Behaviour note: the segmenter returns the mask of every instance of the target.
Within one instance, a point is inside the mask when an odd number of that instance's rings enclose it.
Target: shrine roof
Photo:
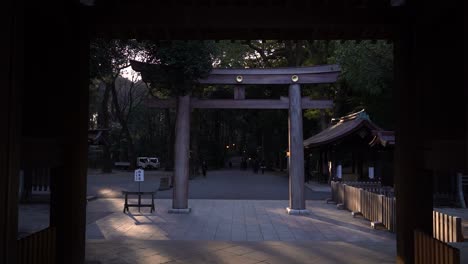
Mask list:
[[[395,135],[394,131],[389,131],[377,130],[372,131],[374,137],[370,143],[368,144],[372,146],[380,145],[384,147],[388,146],[392,146],[395,145]]]
[[[345,116],[338,118],[333,118],[331,122],[331,126],[327,128],[319,133],[303,141],[303,143],[306,148],[312,148],[321,146],[329,144],[361,130],[361,128],[366,128],[371,131],[381,131],[383,130],[370,120],[368,116],[363,109],[361,111]]]

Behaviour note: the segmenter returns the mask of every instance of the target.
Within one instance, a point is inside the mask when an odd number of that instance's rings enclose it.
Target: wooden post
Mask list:
[[[175,157],[174,180],[173,201],[173,205],[171,209],[169,209],[169,213],[189,213],[191,208],[188,208],[188,191],[189,169],[189,155],[190,133],[190,95],[178,96],[176,130],[175,152],[174,157]]]
[[[399,40],[395,41],[394,51],[395,75],[395,83],[396,113],[395,118],[397,122],[395,134],[396,140],[394,155],[395,164],[394,177],[396,198],[400,202],[396,202],[397,227],[396,231],[397,249],[397,263],[414,263],[414,230],[418,229],[432,236],[432,177],[423,170],[423,154],[422,140],[417,141],[421,134],[422,121],[421,104],[422,93],[421,89],[428,89],[417,84],[417,75],[422,73],[416,67],[416,53],[418,52],[414,46],[413,39],[414,32],[407,32],[407,29],[403,29]]]
[[[291,84],[289,88],[289,133],[288,137],[289,143],[290,160],[289,173],[289,206],[287,209],[288,214],[306,214],[307,212],[305,207],[304,188],[304,157],[303,134],[302,116],[301,95],[301,89],[299,84]]]
[[[241,100],[245,99],[245,86],[243,85],[238,85],[234,86],[234,99],[239,100]]]
[[[23,31],[22,9],[17,8],[12,12],[7,12],[4,25],[6,38],[4,52],[6,69],[0,73],[0,82],[2,87],[0,90],[0,120],[2,120],[2,129],[0,129],[0,202],[1,209],[0,218],[0,263],[16,263],[18,219],[18,190],[19,168],[19,143],[21,134],[20,125],[20,96],[23,85],[24,58]]]

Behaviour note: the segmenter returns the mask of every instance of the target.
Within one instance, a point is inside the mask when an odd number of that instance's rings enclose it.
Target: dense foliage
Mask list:
[[[307,66],[330,63],[340,64],[343,70],[340,79],[336,84],[303,85],[303,95],[316,99],[334,99],[335,107],[329,110],[304,110],[304,137],[309,137],[328,126],[330,118],[344,115],[365,108],[372,120],[385,129],[393,129],[393,46],[385,41],[363,41],[358,43],[354,41],[271,41],[186,41],[160,42],[112,41],[97,40],[91,47],[91,84],[90,127],[110,128],[111,132],[110,146],[114,154],[108,159],[119,160],[128,160],[138,156],[158,156],[167,168],[172,169],[175,109],[149,109],[140,102],[148,97],[167,98],[185,94],[205,98],[233,98],[232,88],[227,86],[202,86],[197,84],[197,79],[209,73],[212,67],[245,68]],[[194,110],[192,114],[191,156],[194,165],[202,158],[208,160],[210,166],[225,166],[228,157],[235,156],[257,157],[266,160],[269,166],[284,167],[284,157],[287,146],[287,111],[281,110]],[[138,76],[126,74],[129,58],[159,64],[159,70],[148,83],[142,83]],[[287,86],[279,85],[247,86],[246,98],[277,99],[288,94]],[[98,121],[109,114],[108,122]]]

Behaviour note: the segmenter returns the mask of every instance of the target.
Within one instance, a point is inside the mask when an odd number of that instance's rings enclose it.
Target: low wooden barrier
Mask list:
[[[360,200],[361,208],[361,212],[364,218],[368,219],[373,222],[378,222],[382,223],[382,213],[383,209],[382,198],[383,196],[381,195],[366,191],[362,190],[361,193],[361,202]]]
[[[388,197],[382,196],[382,222],[385,227],[390,231],[392,232],[396,232],[396,198],[394,197]]]
[[[339,203],[340,204],[344,203],[344,194],[345,196],[344,189],[344,185],[339,183],[340,182],[331,182],[331,189],[332,199],[335,203]]]
[[[442,213],[441,212],[433,211],[433,234],[434,238],[444,242],[463,242],[464,238],[462,232],[462,222],[460,217],[453,216]]]
[[[33,191],[38,191],[43,192],[50,191],[50,168],[38,168],[33,170],[31,177],[31,186]]]
[[[343,208],[351,211],[354,213],[358,213],[375,224],[380,224],[386,227],[389,231],[394,232],[396,231],[396,197],[389,197],[379,194],[367,191],[361,188],[353,186],[349,186],[340,182],[331,182],[332,200],[337,203],[343,204]],[[434,211],[433,214],[433,231],[434,237],[444,242],[460,242],[464,241],[462,230],[461,218]],[[358,186],[366,185],[352,183]]]
[[[344,184],[358,188],[363,189],[367,191],[374,192],[379,192],[382,186],[381,187],[381,182],[369,182],[351,181],[344,181],[339,183]]]
[[[338,184],[337,187],[337,203],[342,204],[344,203],[345,195],[345,185],[341,184]]]
[[[56,235],[56,231],[54,227],[50,227],[20,239],[17,242],[17,264],[54,264],[55,262]]]
[[[344,207],[349,210],[353,212],[361,212],[361,203],[360,205],[361,197],[361,191],[363,190],[356,187],[344,185],[345,190],[344,191]]]
[[[365,186],[369,187],[371,184],[375,184],[374,182],[370,183],[359,184],[355,182],[349,182],[355,186],[350,186],[341,182],[331,182],[332,200],[339,204],[343,204],[343,208],[351,211],[356,214],[360,214],[365,218],[373,222],[373,225],[378,224],[382,225],[392,232],[396,232],[396,199],[393,197],[389,197],[376,193],[370,192],[358,187],[357,186]]]
[[[455,248],[424,233],[418,230],[414,230],[414,235],[415,264],[456,264],[460,263],[460,253],[459,249]]]

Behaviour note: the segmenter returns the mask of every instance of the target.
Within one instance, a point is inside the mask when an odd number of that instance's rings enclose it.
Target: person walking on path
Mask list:
[[[204,178],[206,178],[207,169],[207,165],[205,160],[203,160],[202,163],[202,173]]]
[[[262,174],[264,174],[264,172],[266,168],[265,162],[263,159],[260,164],[260,166]]]
[[[253,171],[256,175],[258,173],[259,165],[259,163],[257,159],[254,159],[253,164]]]

